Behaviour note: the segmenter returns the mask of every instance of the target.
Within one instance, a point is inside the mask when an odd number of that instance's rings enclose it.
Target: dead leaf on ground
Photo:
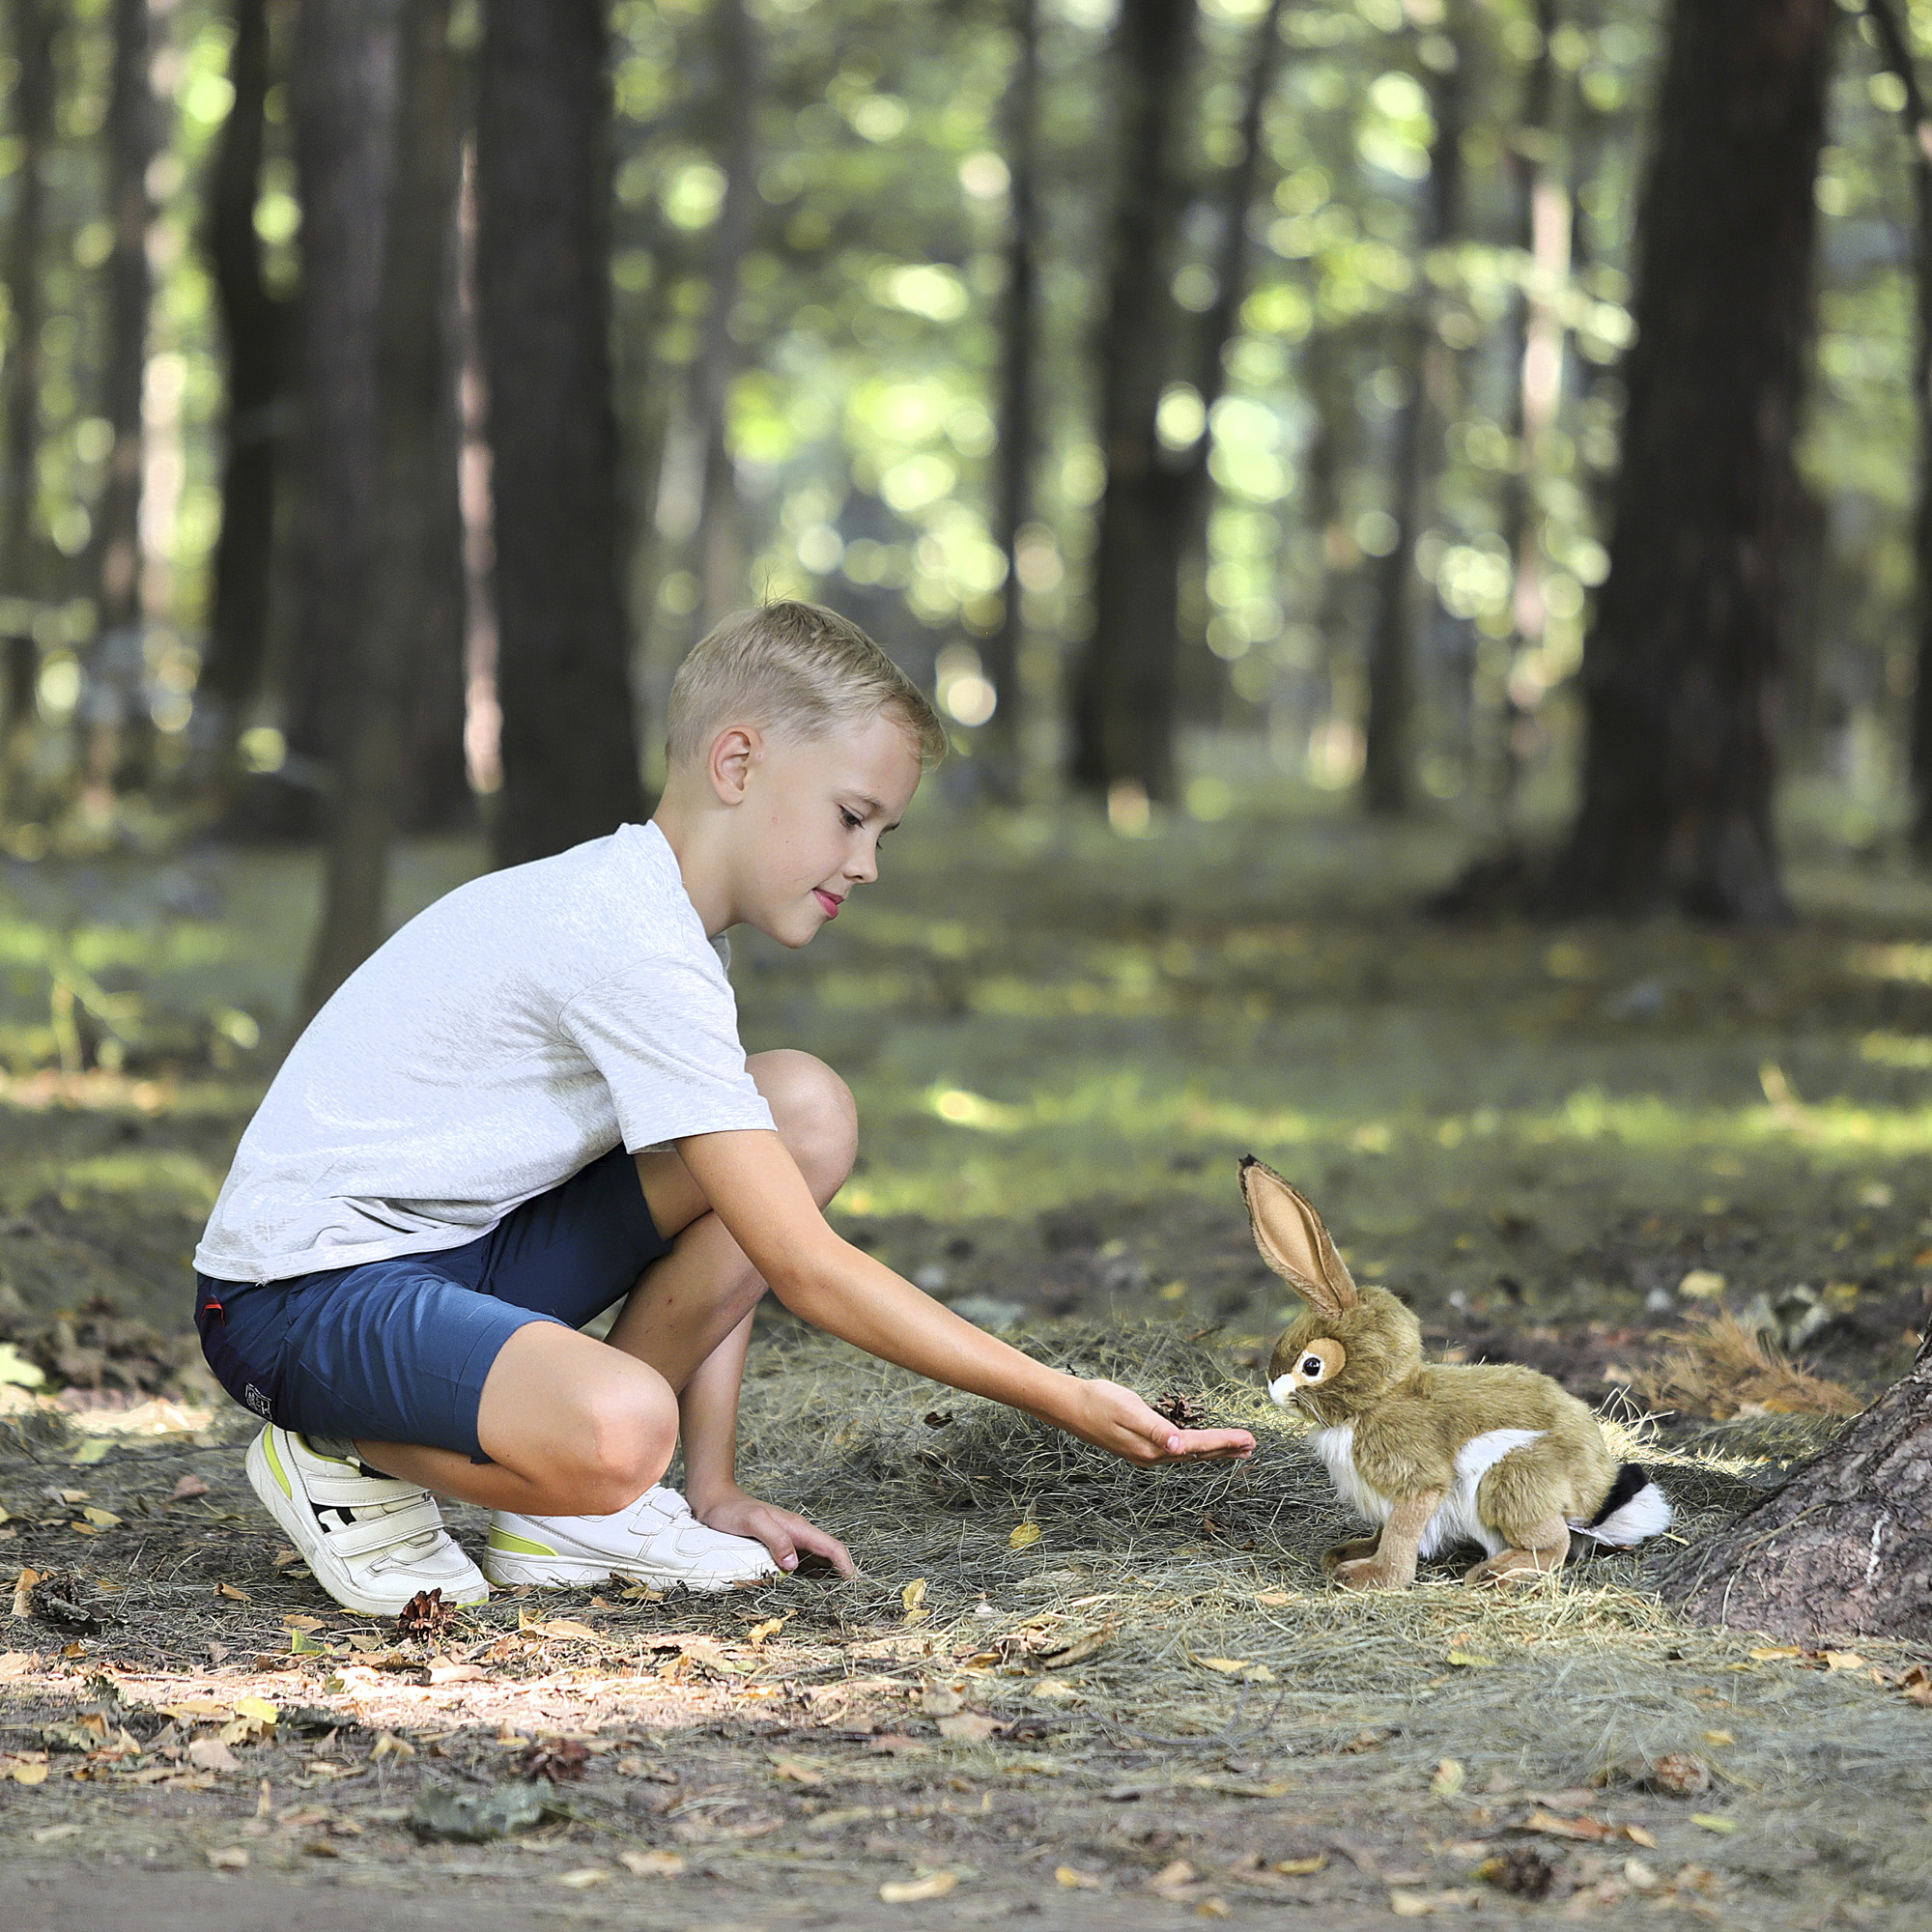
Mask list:
[[[225,1743],[218,1737],[209,1736],[193,1740],[187,1747],[186,1755],[190,1764],[199,1770],[220,1773],[232,1772],[240,1769],[240,1763]]]
[[[1268,1868],[1282,1876],[1310,1876],[1321,1872],[1325,1867],[1327,1861],[1325,1854],[1318,1854],[1310,1857],[1276,1861]]]
[[[962,1712],[939,1719],[937,1727],[941,1736],[951,1742],[976,1744],[987,1742],[998,1728],[997,1720],[988,1715],[975,1712]]]
[[[608,1882],[611,1875],[606,1868],[591,1866],[577,1868],[558,1875],[556,1882],[560,1885],[573,1889],[585,1889]]]
[[[1151,1877],[1147,1882],[1148,1889],[1158,1893],[1173,1893],[1193,1883],[1198,1876],[1196,1868],[1185,1859],[1177,1859]]]
[[[1616,1835],[1618,1829],[1605,1821],[1585,1816],[1564,1818],[1543,1808],[1531,1810],[1520,1828],[1530,1832],[1575,1841],[1600,1842]]]
[[[1041,1540],[1043,1532],[1036,1521],[1022,1521],[1010,1531],[1008,1539],[1009,1547],[1015,1549],[1028,1548]]]
[[[952,1872],[939,1871],[917,1880],[890,1882],[880,1885],[878,1895],[883,1902],[890,1904],[910,1904],[944,1897],[956,1888],[957,1878]]]
[[[783,1754],[774,1754],[772,1759],[775,1775],[781,1779],[809,1786],[821,1785],[825,1780],[825,1771],[799,1757]]]
[[[216,1869],[242,1869],[247,1867],[250,1861],[250,1855],[246,1849],[239,1846],[210,1850],[206,1855],[209,1865]]]
[[[1102,1882],[1098,1875],[1065,1864],[1057,1866],[1054,1875],[1057,1884],[1065,1888],[1082,1889],[1100,1889]]]
[[[902,1588],[900,1596],[904,1623],[911,1624],[923,1620],[927,1613],[923,1606],[928,1588],[927,1578],[922,1577],[913,1580]]]
[[[243,1605],[251,1604],[253,1600],[250,1595],[230,1582],[222,1581],[214,1586],[216,1595]]]
[[[668,1850],[653,1849],[641,1851],[625,1851],[617,1854],[618,1862],[634,1875],[640,1877],[677,1877],[686,1870],[686,1861],[682,1855]]]
[[[197,1498],[211,1493],[210,1486],[193,1472],[182,1474],[167,1499],[171,1502]]]

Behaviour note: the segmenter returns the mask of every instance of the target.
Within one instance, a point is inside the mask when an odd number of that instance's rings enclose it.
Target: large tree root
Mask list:
[[[1928,1332],[1911,1371],[1822,1454],[1799,1468],[1785,1485],[1715,1536],[1690,1544],[1668,1558],[1654,1575],[1661,1591],[1701,1620],[1791,1636],[1835,1634],[1932,1637],[1932,1332]]]

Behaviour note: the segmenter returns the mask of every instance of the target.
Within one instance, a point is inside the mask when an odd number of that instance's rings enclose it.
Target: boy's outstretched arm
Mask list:
[[[1254,1449],[1253,1435],[1238,1430],[1187,1431],[1177,1428],[1131,1391],[1108,1381],[1083,1379],[1050,1369],[955,1315],[832,1231],[777,1133],[743,1129],[678,1140],[676,1151],[721,1221],[784,1305],[803,1319],[875,1355],[948,1385],[1020,1408],[1129,1461],[1150,1464],[1177,1459],[1243,1457]]]

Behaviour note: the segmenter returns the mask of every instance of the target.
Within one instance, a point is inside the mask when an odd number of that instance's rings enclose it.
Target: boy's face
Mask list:
[[[920,782],[923,770],[914,739],[889,712],[817,739],[803,740],[766,735],[749,765],[737,826],[736,916],[787,947],[803,947],[834,917],[854,887],[876,878],[879,840],[902,816]]]

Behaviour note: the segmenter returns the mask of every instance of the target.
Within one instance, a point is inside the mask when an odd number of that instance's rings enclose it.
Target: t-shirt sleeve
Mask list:
[[[749,1073],[737,1030],[735,1001],[720,968],[708,972],[702,963],[674,958],[648,961],[584,988],[561,1009],[560,1026],[609,1086],[627,1151],[638,1151],[689,1134],[774,1127],[771,1112]]]

